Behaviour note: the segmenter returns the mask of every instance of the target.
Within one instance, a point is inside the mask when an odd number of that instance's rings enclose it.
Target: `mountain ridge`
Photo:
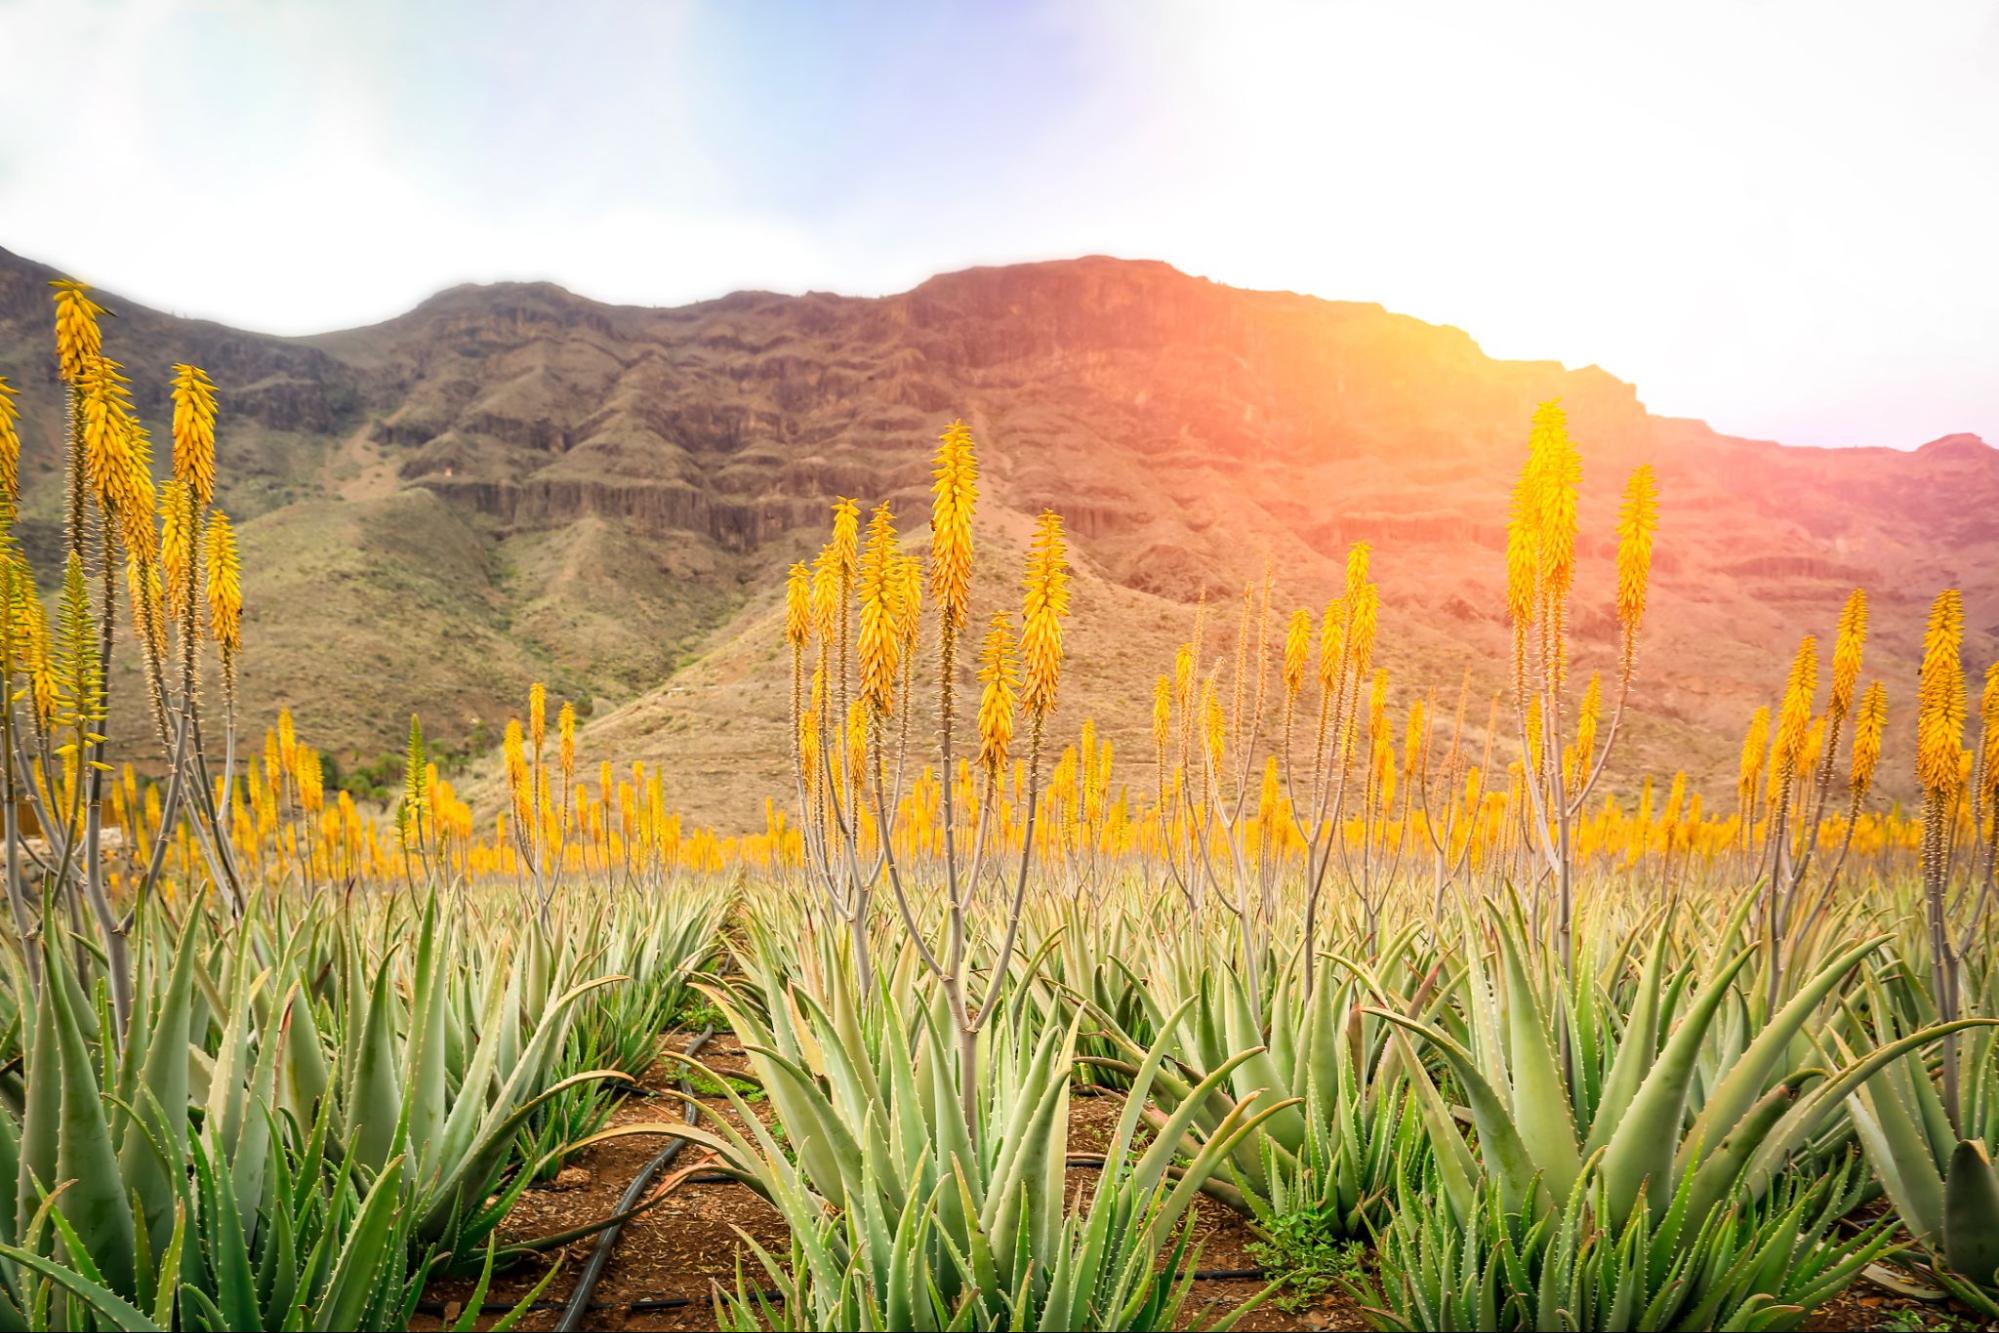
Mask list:
[[[1451,691],[1468,665],[1482,697],[1506,633],[1498,610],[1505,508],[1534,403],[1560,396],[1586,454],[1580,653],[1597,665],[1608,647],[1606,540],[1622,474],[1641,460],[1659,469],[1664,513],[1652,625],[1622,780],[1678,762],[1723,793],[1742,720],[1779,687],[1790,644],[1807,629],[1826,635],[1848,586],[1869,585],[1879,626],[1872,670],[1906,696],[1921,605],[1946,582],[1964,583],[1976,662],[1999,629],[1999,453],[1972,436],[1947,436],[1918,448],[1813,449],[1725,436],[1694,420],[1649,415],[1635,387],[1602,368],[1488,358],[1468,332],[1361,303],[1232,288],[1155,262],[1098,257],[960,270],[881,298],[743,292],[681,307],[610,306],[545,283],[461,284],[379,324],[293,338],[166,316],[108,295],[107,351],[129,366],[143,416],[163,426],[167,366],[193,359],[222,386],[223,503],[242,517],[251,623],[246,700],[253,717],[290,704],[304,733],[352,764],[389,752],[412,710],[447,744],[480,750],[536,677],[591,703],[585,755],[673,762],[672,797],[696,815],[737,824],[757,818],[756,793],[781,790],[784,721],[769,706],[783,671],[770,621],[782,568],[815,549],[833,495],[889,498],[920,547],[930,442],[960,415],[979,437],[986,479],[979,541],[1008,561],[1044,504],[1069,518],[1079,562],[1074,680],[1061,725],[1093,713],[1130,754],[1145,754],[1139,695],[1188,630],[1197,597],[1224,603],[1275,560],[1281,605],[1322,605],[1351,540],[1375,543],[1389,666]],[[30,551],[49,550],[55,517],[48,479],[60,430],[43,267],[0,250],[0,369],[23,388]],[[980,583],[984,607],[1011,605],[1011,563]]]

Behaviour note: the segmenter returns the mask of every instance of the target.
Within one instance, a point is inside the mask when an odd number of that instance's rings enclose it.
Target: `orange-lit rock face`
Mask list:
[[[1480,719],[1507,649],[1500,594],[1506,501],[1536,402],[1560,396],[1585,459],[1575,627],[1584,670],[1614,654],[1612,518],[1626,472],[1651,461],[1662,492],[1655,578],[1623,779],[1683,764],[1713,790],[1724,791],[1743,722],[1780,688],[1790,647],[1807,629],[1826,636],[1850,587],[1866,584],[1876,606],[1867,675],[1888,680],[1893,701],[1884,784],[1898,789],[1922,607],[1946,583],[1964,586],[1971,662],[1983,665],[1999,627],[1999,452],[1962,435],[1914,451],[1793,449],[1718,436],[1697,422],[1649,417],[1633,388],[1598,369],[1487,359],[1468,335],[1362,305],[1230,289],[1155,264],[1090,259],[947,275],[885,300],[747,294],[671,311],[602,306],[542,285],[452,289],[388,324],[306,340],[280,340],[175,320],[108,298],[142,410],[161,416],[170,364],[199,360],[221,386],[224,502],[246,518],[250,705],[293,702],[303,726],[354,757],[392,750],[394,719],[420,707],[445,743],[471,738],[542,672],[601,702],[586,734],[631,757],[680,760],[674,802],[697,817],[753,821],[784,774],[780,637],[772,616],[786,564],[817,546],[830,497],[890,498],[920,546],[933,437],[955,415],[976,431],[984,470],[978,540],[1005,560],[982,567],[973,613],[1013,604],[1014,561],[1041,506],[1064,512],[1080,568],[1063,727],[1094,714],[1133,764],[1143,753],[1149,690],[1204,592],[1233,615],[1234,592],[1274,561],[1279,612],[1324,606],[1351,541],[1371,541],[1384,598],[1381,651],[1399,690],[1454,696],[1468,667]],[[41,269],[0,254],[0,371],[25,386],[30,543],[60,433]],[[328,593],[327,553],[296,534],[334,523],[357,555]],[[360,623],[381,629],[369,653],[339,654]]]

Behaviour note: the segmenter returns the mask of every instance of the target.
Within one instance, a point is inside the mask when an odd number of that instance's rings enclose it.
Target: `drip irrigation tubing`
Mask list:
[[[610,1260],[624,1226],[622,1218],[600,1233],[571,1293],[562,1307],[563,1313],[557,1325],[557,1333],[574,1333],[581,1328],[584,1315],[596,1307],[590,1299]],[[645,1191],[686,1145],[686,1139],[673,1138],[637,1172],[617,1203],[615,1211],[623,1215],[635,1208]],[[681,1055],[688,1058],[696,1057],[714,1036],[712,1024],[699,1033]],[[684,1110],[685,1121],[691,1125],[696,1121],[697,1112],[691,1100]],[[684,1071],[679,1081],[682,1092],[692,1096],[690,1077]],[[678,1306],[658,1306],[663,1309]]]

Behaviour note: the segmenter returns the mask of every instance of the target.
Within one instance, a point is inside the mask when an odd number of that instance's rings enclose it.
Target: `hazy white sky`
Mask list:
[[[0,244],[147,303],[264,330],[301,333],[379,320],[456,281],[544,277],[601,300],[674,304],[743,286],[881,294],[964,265],[1101,252],[1163,259],[1226,282],[1371,301],[1470,331],[1492,354],[1600,364],[1634,383],[1651,408],[1795,443],[1912,445],[1956,429],[1999,440],[1999,0],[1607,3],[1254,3],[696,4],[0,0]]]

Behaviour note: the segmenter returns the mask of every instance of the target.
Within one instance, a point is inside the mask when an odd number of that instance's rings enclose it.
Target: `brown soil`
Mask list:
[[[584,1326],[594,1330],[714,1330],[711,1300],[716,1285],[733,1286],[739,1261],[757,1284],[757,1260],[741,1238],[744,1233],[782,1260],[786,1254],[786,1229],[775,1211],[751,1190],[733,1182],[687,1181],[651,1209],[628,1222],[593,1297],[595,1307]],[[502,1239],[520,1241],[574,1227],[609,1214],[631,1179],[659,1149],[662,1139],[646,1136],[610,1140],[584,1151],[555,1180],[527,1190],[502,1230]],[[1939,1327],[1977,1328],[1967,1311],[1923,1305],[1863,1281],[1814,1314],[1806,1328],[1830,1333],[1879,1328],[1896,1312],[1909,1311]],[[1201,1271],[1256,1269],[1250,1229],[1240,1215],[1204,1196],[1196,1205],[1193,1238]],[[1359,1330],[1368,1327],[1359,1306],[1342,1292],[1328,1292],[1296,1314],[1265,1304],[1245,1314],[1236,1327],[1255,1333],[1298,1330]],[[1078,1155],[1102,1151],[1123,1108],[1123,1098],[1113,1093],[1073,1098],[1069,1150]],[[1264,1289],[1262,1278],[1196,1281],[1185,1310],[1189,1327],[1208,1326]],[[563,1270],[517,1327],[528,1330],[551,1330],[592,1247],[594,1237],[562,1249]],[[413,1330],[440,1330],[457,1318],[472,1284],[465,1278],[433,1282]],[[548,1265],[537,1262],[495,1277],[480,1327],[488,1327],[544,1276]],[[610,1118],[613,1125],[679,1119],[681,1105],[671,1097],[652,1095],[625,1100]],[[702,1053],[702,1061],[720,1074],[748,1074],[747,1060],[734,1038],[723,1032]],[[670,1087],[681,1066],[664,1058],[645,1080],[650,1091]],[[1068,1173],[1070,1190],[1085,1199],[1097,1180],[1097,1172],[1078,1166]],[[671,1310],[632,1310],[629,1303],[679,1297],[690,1303]],[[703,1104],[735,1120],[725,1098],[703,1097]],[[699,1157],[691,1148],[674,1164],[676,1172],[697,1166]],[[671,1038],[670,1049],[685,1049],[685,1034]],[[752,1105],[767,1117],[767,1104]]]
[[[627,1223],[592,1299],[606,1308],[593,1310],[585,1327],[608,1330],[714,1329],[710,1302],[715,1281],[733,1285],[738,1257],[753,1272],[757,1261],[738,1236],[738,1229],[783,1259],[788,1234],[776,1211],[751,1190],[733,1183],[682,1183],[661,1202]],[[580,1153],[556,1180],[527,1190],[502,1229],[502,1240],[525,1240],[582,1225],[611,1213],[629,1182],[663,1145],[664,1139],[648,1135],[609,1140]],[[526,1264],[495,1278],[481,1326],[486,1327],[526,1294],[547,1271],[547,1264]],[[681,1102],[670,1096],[628,1098],[612,1114],[611,1125],[681,1120]],[[447,1327],[473,1284],[456,1278],[433,1283],[425,1303],[444,1302],[446,1318],[430,1311],[411,1323],[418,1330]],[[565,1301],[596,1242],[593,1236],[561,1249],[563,1270],[540,1298],[543,1303]],[[743,1053],[732,1037],[723,1032],[702,1051],[701,1060],[720,1074],[748,1072]],[[646,1077],[648,1090],[671,1087],[682,1067],[664,1058]],[[623,1303],[678,1296],[692,1303],[676,1310],[632,1312]],[[556,1326],[560,1310],[536,1308],[517,1327],[543,1331]],[[691,1147],[673,1164],[675,1172],[696,1166],[701,1155]],[[703,1104],[734,1118],[724,1097],[703,1097]],[[684,1049],[690,1039],[683,1034],[671,1039],[671,1049]]]
[[[687,1181],[661,1203],[627,1223],[592,1300],[605,1307],[593,1310],[585,1327],[604,1330],[687,1330],[716,1328],[710,1303],[715,1283],[733,1286],[738,1260],[754,1276],[758,1262],[738,1234],[738,1228],[781,1259],[786,1256],[786,1230],[777,1213],[753,1191],[732,1182]],[[526,1191],[502,1230],[502,1240],[524,1240],[581,1225],[612,1212],[620,1194],[663,1142],[648,1136],[611,1140],[584,1151],[557,1179]],[[1202,1270],[1256,1268],[1246,1249],[1252,1234],[1234,1212],[1204,1199],[1197,1208],[1195,1238]],[[1297,1316],[1266,1307],[1251,1312],[1238,1327],[1247,1330],[1297,1330],[1364,1327],[1354,1306],[1330,1297],[1321,1308]],[[1104,1147],[1124,1103],[1117,1096],[1076,1097],[1072,1110],[1071,1152],[1088,1154]],[[1196,1282],[1187,1307],[1192,1326],[1206,1325],[1255,1295],[1266,1284],[1252,1279]],[[413,1330],[447,1328],[473,1285],[468,1279],[452,1278],[431,1284]],[[481,1326],[488,1326],[530,1290],[548,1269],[545,1264],[527,1264],[495,1277]],[[678,1119],[680,1104],[666,1096],[629,1098],[610,1117],[613,1125]],[[565,1300],[595,1241],[582,1239],[561,1250],[565,1268],[539,1299],[546,1304]],[[741,1047],[727,1034],[719,1034],[702,1053],[702,1062],[722,1074],[749,1072]],[[551,1304],[531,1311],[517,1327],[531,1331],[554,1329],[560,1312]],[[624,1303],[661,1298],[688,1298],[692,1304],[668,1311],[632,1311]],[[662,1059],[645,1081],[649,1089],[667,1088],[680,1071],[677,1063]],[[1080,1167],[1069,1172],[1072,1190],[1093,1188],[1096,1172]],[[725,1098],[705,1096],[702,1103],[734,1119]],[[690,1149],[674,1164],[677,1172],[698,1160]],[[685,1035],[672,1038],[672,1049],[685,1049]]]

